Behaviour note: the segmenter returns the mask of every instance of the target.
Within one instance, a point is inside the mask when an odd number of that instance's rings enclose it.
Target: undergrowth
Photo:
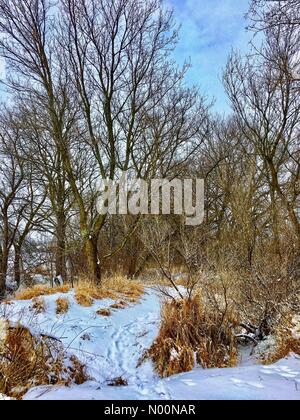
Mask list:
[[[126,306],[127,302],[134,303],[138,301],[144,292],[144,287],[141,282],[133,280],[129,280],[123,276],[119,275],[112,276],[114,277],[105,278],[100,286],[99,286],[87,279],[81,279],[74,284],[75,298],[78,304],[84,307],[91,307],[94,303],[95,300],[110,299],[116,300],[123,299],[119,302],[123,302],[122,306]],[[15,300],[30,300],[37,299],[43,296],[68,293],[71,289],[71,285],[66,285],[58,287],[53,287],[41,285],[37,285],[16,293]]]
[[[21,326],[22,325],[11,327],[7,321],[0,319],[0,393],[15,398],[20,399],[30,388],[43,385],[60,385],[67,386],[73,383],[80,385],[89,379],[84,366],[74,355],[70,358],[65,354],[61,345],[56,339],[49,337],[34,336],[28,329]]]
[[[156,340],[152,346],[146,353],[141,362],[148,358],[152,359],[156,370],[161,377],[168,377],[175,374],[190,371],[194,368],[197,363],[204,368],[225,367],[231,367],[236,365],[237,359],[237,342],[231,327],[232,321],[228,315],[205,310],[202,304],[200,296],[198,295],[192,298],[178,301],[166,301],[162,309],[162,319],[159,334]]]

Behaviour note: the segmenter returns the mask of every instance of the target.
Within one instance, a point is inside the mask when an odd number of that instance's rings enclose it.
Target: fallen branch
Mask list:
[[[243,339],[248,340],[254,343],[256,347],[258,345],[258,341],[253,337],[249,335],[245,334],[239,334],[235,336],[238,339]]]
[[[38,335],[42,337],[43,338],[47,339],[61,343],[63,342],[58,338],[54,336],[50,335],[44,333],[34,334],[27,328],[27,329],[30,333],[32,336],[36,336]],[[22,328],[26,329],[26,328],[21,325],[17,326],[18,325],[12,326],[14,325],[10,325],[9,328],[9,330],[14,331],[12,330],[17,330],[18,328]]]

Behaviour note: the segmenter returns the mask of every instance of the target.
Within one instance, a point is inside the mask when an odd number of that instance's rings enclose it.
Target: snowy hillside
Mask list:
[[[74,354],[88,367],[88,374],[92,379],[83,385],[68,387],[41,387],[30,390],[23,398],[29,400],[37,399],[116,400],[173,400],[184,399],[188,400],[215,399],[279,399],[300,400],[300,358],[293,355],[272,366],[263,366],[245,356],[241,358],[239,367],[231,369],[219,369],[205,370],[198,368],[189,373],[174,376],[167,379],[160,379],[154,371],[151,362],[144,363],[138,368],[137,366],[144,352],[150,347],[159,331],[161,302],[159,295],[154,289],[148,289],[138,304],[131,304],[125,308],[112,309],[111,316],[99,316],[99,310],[108,309],[116,302],[110,299],[94,301],[93,306],[86,308],[78,305],[71,290],[68,294],[43,297],[46,304],[45,313],[33,313],[31,307],[33,301],[15,301],[8,305],[2,305],[2,312],[13,322],[19,321],[33,331],[51,335],[60,339],[69,353]],[[56,315],[56,300],[60,297],[69,298],[70,308],[65,315]],[[125,386],[110,386],[118,378],[123,378]]]

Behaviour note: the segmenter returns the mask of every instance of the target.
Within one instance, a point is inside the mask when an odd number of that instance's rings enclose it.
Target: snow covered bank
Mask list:
[[[88,372],[93,380],[80,386],[64,387],[41,387],[30,390],[24,398],[28,400],[60,399],[79,400],[182,400],[228,400],[274,400],[279,399],[300,400],[300,358],[293,355],[272,366],[260,366],[253,361],[232,369],[221,369],[203,370],[199,368],[191,372],[161,380],[153,370],[151,362],[147,362],[137,369],[138,363],[145,350],[149,348],[158,334],[161,302],[159,294],[152,289],[148,289],[138,305],[132,304],[126,308],[112,310],[112,316],[107,317],[96,315],[99,309],[110,308],[114,302],[109,299],[94,302],[93,306],[89,308],[80,307],[76,302],[73,291],[62,297],[69,297],[70,309],[65,315],[57,316],[55,301],[61,295],[45,296],[46,313],[34,314],[30,308],[32,301],[16,302],[2,309],[12,321],[18,321],[34,330],[53,335],[60,338],[67,350],[78,357],[88,368]],[[113,387],[109,386],[110,382],[121,377],[127,382],[129,386]]]
[[[170,400],[285,400],[300,400],[300,359],[292,355],[289,358],[271,366],[255,366],[230,369],[218,369],[206,370],[196,369],[192,372],[180,375],[161,381],[153,379],[145,383],[143,387],[133,384],[126,387],[112,388],[94,383],[88,383],[81,386],[69,388],[54,388],[44,387],[31,390],[26,396],[26,400],[58,400],[62,399],[73,400],[149,400],[153,399]]]

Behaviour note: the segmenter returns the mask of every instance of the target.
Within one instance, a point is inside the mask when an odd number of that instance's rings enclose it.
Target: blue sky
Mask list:
[[[180,34],[180,42],[175,53],[175,58],[179,64],[183,64],[185,60],[191,60],[192,66],[187,77],[187,81],[191,84],[195,84],[199,85],[202,91],[210,98],[214,97],[216,101],[215,110],[221,113],[226,113],[230,110],[221,80],[222,70],[225,67],[228,55],[232,48],[238,49],[245,52],[249,49],[249,42],[252,36],[245,31],[246,21],[244,17],[248,9],[249,0],[165,0],[168,6],[173,7],[175,12],[175,18],[182,26]],[[3,69],[1,61],[0,62],[0,76]],[[1,91],[0,86],[0,97],[2,96]]]
[[[182,26],[180,34],[180,42],[175,53],[176,60],[181,64],[186,60],[191,60],[192,66],[187,78],[189,83],[200,85],[202,91],[210,97],[216,98],[215,110],[221,113],[229,111],[229,107],[221,80],[222,70],[226,64],[227,58],[232,48],[238,49],[245,52],[249,49],[249,43],[251,36],[245,29],[247,23],[244,17],[248,9],[249,4],[249,0],[166,0],[168,5],[173,6],[175,13],[175,18]]]

